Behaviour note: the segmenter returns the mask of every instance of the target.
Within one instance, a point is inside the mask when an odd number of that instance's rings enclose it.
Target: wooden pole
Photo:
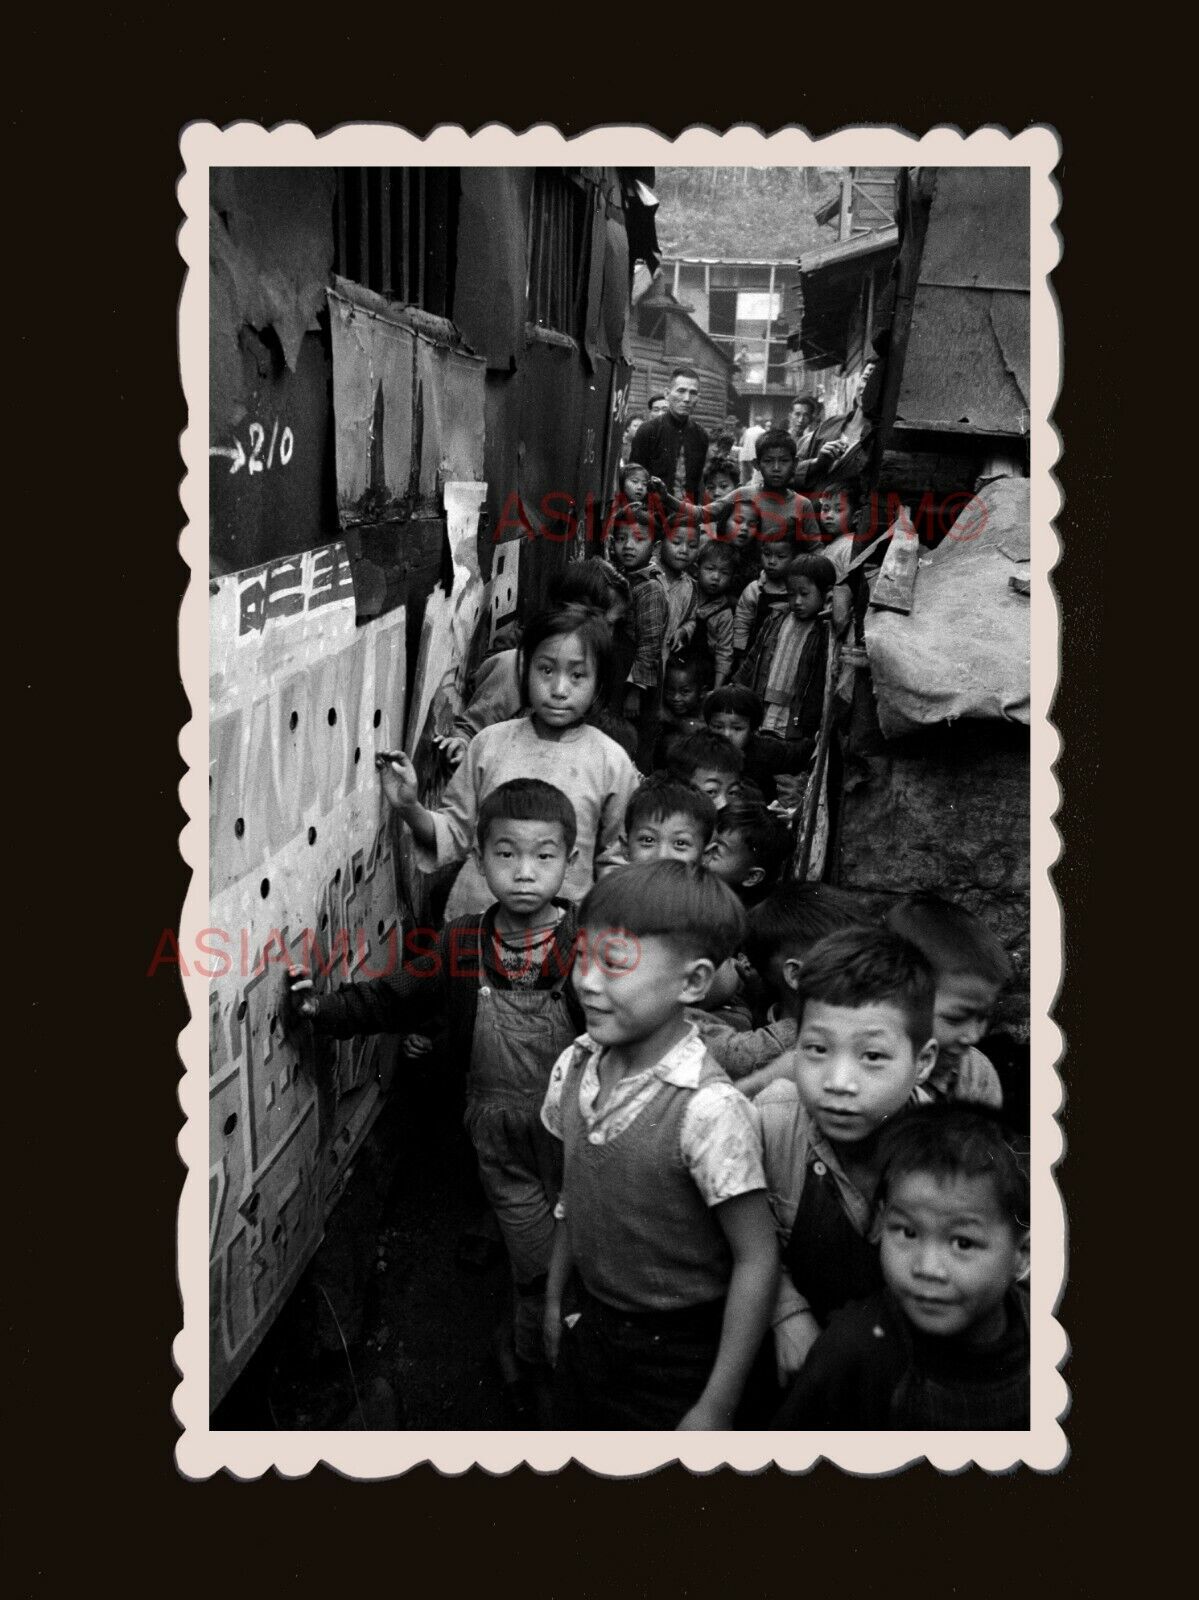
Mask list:
[[[833,694],[840,662],[841,642],[834,634],[831,616],[823,624],[827,630],[826,655],[826,675],[820,728],[811,776],[805,797],[797,874],[798,881],[806,881],[810,863],[821,790],[823,786],[832,721]]]

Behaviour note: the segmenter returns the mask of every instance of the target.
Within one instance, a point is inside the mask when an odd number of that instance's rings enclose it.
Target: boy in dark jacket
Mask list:
[[[1026,1430],[1030,1424],[1030,1334],[1025,1278],[1029,1263],[1029,1184],[1012,1146],[993,1114],[975,1106],[945,1103],[921,1107],[901,1117],[881,1136],[876,1225],[884,1290],[835,1314],[816,1342],[773,1426],[780,1429]]]

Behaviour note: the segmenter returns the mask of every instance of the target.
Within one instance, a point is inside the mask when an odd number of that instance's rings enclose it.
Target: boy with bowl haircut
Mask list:
[[[938,1062],[920,1092],[920,1099],[969,1101],[1001,1109],[1004,1097],[998,1074],[989,1059],[976,1047],[985,1034],[996,1001],[1013,976],[1010,959],[998,938],[978,917],[931,892],[910,894],[889,909],[885,925],[920,948],[935,972],[934,1031],[938,1046]]]
[[[769,618],[735,676],[735,681],[753,689],[764,703],[763,731],[812,750],[821,722],[828,645],[826,630],[820,621],[837,577],[831,562],[821,555],[800,555],[787,568],[788,609]]]
[[[764,1025],[749,1031],[737,1031],[706,1020],[700,1024],[708,1049],[747,1097],[753,1098],[777,1078],[793,1074],[793,1063],[787,1056],[797,1042],[802,1004],[798,991],[803,966],[812,947],[829,934],[851,928],[870,926],[870,919],[853,894],[826,883],[793,882],[782,885],[748,912],[744,953],[765,994],[768,1005]]]
[[[745,803],[735,799],[719,812],[714,836],[705,853],[704,865],[731,886],[746,906],[757,904],[777,883],[786,864],[791,844],[790,834],[786,826],[761,803]]]
[[[681,738],[669,751],[668,768],[671,775],[692,784],[707,794],[719,811],[733,799],[744,768],[744,758],[729,742],[705,729]]]
[[[696,587],[692,572],[699,549],[699,528],[695,522],[685,517],[667,524],[655,552],[655,563],[667,597],[668,611],[664,649],[666,657],[689,640],[691,631],[687,627],[696,607]]]
[[[798,551],[792,544],[775,541],[761,544],[759,551],[759,575],[750,580],[743,589],[736,603],[733,621],[734,664],[738,666],[769,620],[777,614],[785,613],[791,602],[786,580],[788,570]]]
[[[775,735],[764,735],[759,732],[764,714],[763,702],[752,689],[734,682],[714,690],[704,699],[703,712],[708,729],[728,739],[743,755],[745,763],[743,779],[757,785],[766,804],[775,799],[778,792],[776,780],[780,777],[802,771],[810,755],[810,743],[787,741]]]
[[[577,921],[573,905],[558,898],[569,863],[577,853],[575,807],[562,791],[539,779],[516,779],[500,785],[479,803],[475,856],[496,902],[485,912],[452,919],[417,960],[371,982],[347,984],[317,996],[307,975],[290,980],[284,1004],[291,1020],[309,1021],[317,1032],[339,1039],[381,1032],[409,1032],[438,1015],[448,1018],[451,1064],[469,1059],[465,1127],[477,1154],[480,1182],[498,1221],[508,1254],[516,1297],[515,1354],[530,1369],[541,1363],[542,1298],[554,1232],[553,1207],[560,1182],[560,1152],[541,1126],[539,1112],[554,1060],[583,1026],[583,1014],[568,980],[575,957]]]
[[[625,826],[626,852],[630,865],[643,865],[656,860],[678,860],[693,864],[699,863],[715,828],[716,810],[708,796],[690,784],[663,774],[655,774],[646,779],[634,792],[626,812]]]
[[[832,1311],[873,1292],[882,1284],[877,1252],[868,1237],[880,1165],[879,1136],[885,1124],[909,1103],[917,1086],[931,1074],[938,1053],[933,1031],[934,975],[917,947],[887,930],[864,927],[831,934],[810,949],[795,988],[801,1008],[797,1043],[787,1056],[794,1077],[773,1082],[755,1100],[763,1135],[764,1163],[783,1255],[784,1274],[774,1318],[776,1357],[782,1376],[796,1372]]]
[[[706,1050],[685,1008],[704,1000],[717,968],[741,941],[745,917],[730,890],[702,869],[672,861],[618,870],[596,885],[579,908],[582,946],[573,979],[588,1031],[560,1057],[552,1073],[541,1116],[548,1131],[563,1142],[564,1185],[546,1299],[546,1347],[556,1372],[556,1420],[558,1427],[729,1429],[768,1324],[779,1274],[753,1112]],[[562,1296],[574,1268],[581,1308],[568,1327],[562,1322]]]
[[[1026,1430],[1030,1424],[1030,1345],[1026,1278],[1029,1261],[1029,1183],[1010,1140],[993,1114],[983,1108],[943,1103],[917,1108],[896,1119],[881,1137],[876,1223],[884,1290],[835,1314],[817,1341],[772,1426],[779,1429]]]

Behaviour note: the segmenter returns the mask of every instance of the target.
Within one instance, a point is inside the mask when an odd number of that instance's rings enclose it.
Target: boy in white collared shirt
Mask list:
[[[563,1142],[564,1184],[546,1302],[546,1351],[556,1366],[555,1425],[582,1429],[730,1429],[769,1322],[779,1272],[754,1112],[708,1053],[684,1009],[704,1000],[717,969],[740,944],[745,917],[731,890],[703,869],[676,861],[617,870],[591,891],[580,909],[580,944],[572,980],[589,1029],[556,1063],[542,1112],[543,1124]],[[580,1311],[563,1324],[562,1298],[574,1268]]]

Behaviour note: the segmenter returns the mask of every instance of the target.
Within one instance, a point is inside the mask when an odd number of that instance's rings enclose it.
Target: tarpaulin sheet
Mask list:
[[[889,739],[964,716],[1029,724],[1030,600],[1008,581],[1028,574],[1030,515],[1028,479],[1004,477],[986,486],[971,500],[938,547],[920,559],[910,614],[870,608],[865,621],[866,644],[882,731]]]
[[[373,502],[401,499],[410,491],[414,450],[419,450],[419,495],[435,495],[439,478],[478,481],[483,475],[484,403],[484,360],[464,350],[432,338],[349,298],[349,287],[339,280],[343,290],[328,290],[333,355],[338,507],[343,517],[360,509],[368,491]]]
[[[369,314],[333,290],[329,290],[335,424],[337,499],[340,514],[353,513],[369,490],[393,501],[407,494],[412,465],[414,368],[416,337],[412,329]]]
[[[481,481],[484,468],[484,401],[485,369],[482,360],[463,351],[420,339],[417,348],[417,378],[422,410],[422,444],[420,494],[435,495],[439,472],[443,483],[453,480]]]

